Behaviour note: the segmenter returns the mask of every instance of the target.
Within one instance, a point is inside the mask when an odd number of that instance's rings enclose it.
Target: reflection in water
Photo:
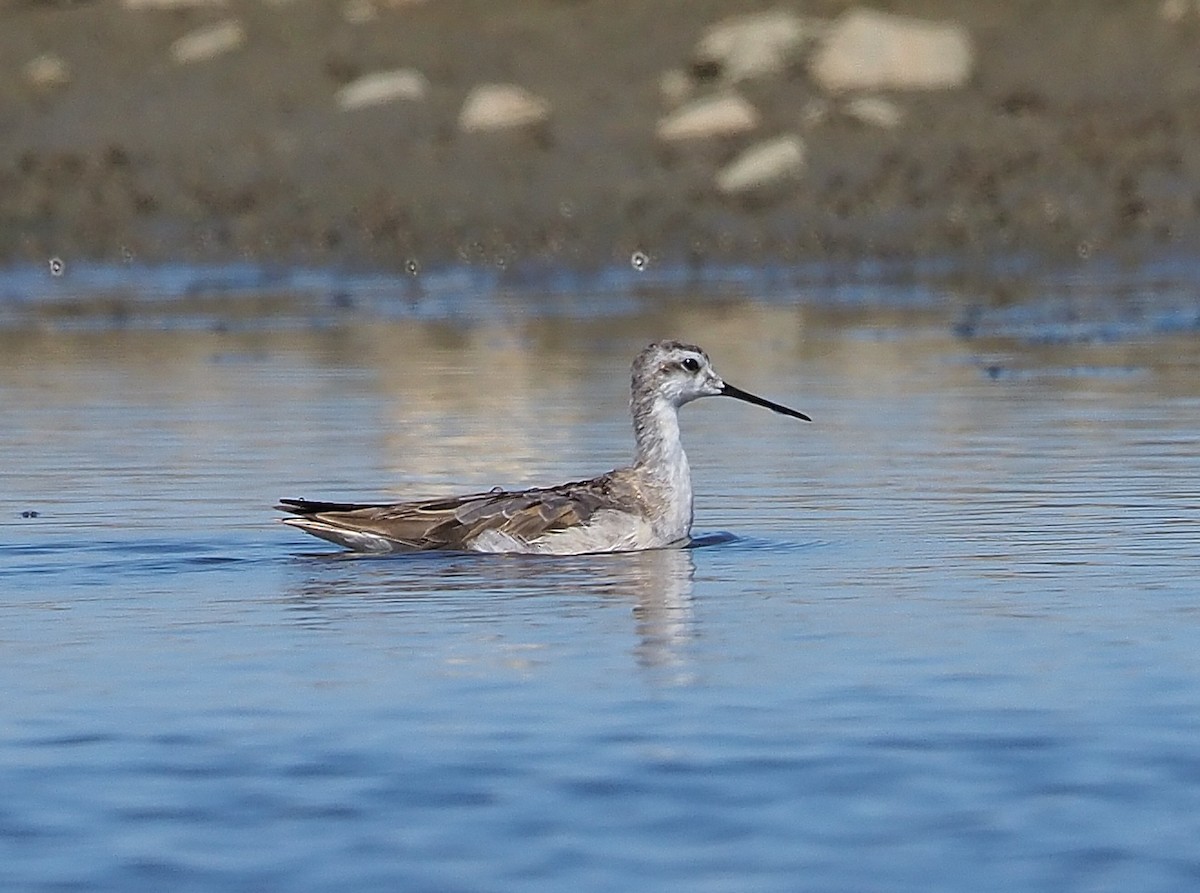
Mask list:
[[[636,653],[640,664],[646,667],[685,668],[687,661],[687,645],[694,636],[692,595],[695,566],[690,550],[662,549],[634,554],[629,592],[636,600],[634,614],[638,642]],[[681,675],[672,681],[687,681]]]
[[[635,640],[633,652],[640,667],[675,670],[665,682],[687,682],[688,645],[695,638],[692,594],[695,565],[690,549],[665,549],[633,553],[556,557],[511,555],[496,556],[450,553],[425,553],[384,557],[346,553],[302,555],[292,567],[297,575],[284,600],[303,624],[315,627],[335,626],[365,611],[413,614],[428,618],[429,600],[436,599],[459,621],[488,624],[489,630],[504,628],[499,619],[530,615],[530,604],[520,601],[531,597],[559,599],[556,604],[538,603],[537,611],[579,605],[581,596],[598,609],[616,598],[630,603]],[[512,643],[499,636],[491,641],[497,649],[512,648]]]

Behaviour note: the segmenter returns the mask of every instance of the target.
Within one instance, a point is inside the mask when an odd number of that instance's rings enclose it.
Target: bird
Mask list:
[[[433,550],[561,555],[625,552],[683,546],[689,542],[693,516],[693,494],[689,464],[680,437],[678,409],[694,400],[712,396],[731,397],[808,423],[809,415],[736,388],[717,374],[707,353],[697,346],[668,339],[651,343],[632,361],[630,405],[637,451],[633,463],[591,479],[552,486],[517,490],[497,489],[453,497],[394,503],[345,503],[282,498],[275,509],[292,514],[281,522],[358,553],[420,552]]]

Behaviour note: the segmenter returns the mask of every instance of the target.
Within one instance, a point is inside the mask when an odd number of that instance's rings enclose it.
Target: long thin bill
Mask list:
[[[806,421],[811,421],[810,417],[800,412],[750,393],[725,383],[721,391],[721,395],[730,397],[769,409],[777,413]]]

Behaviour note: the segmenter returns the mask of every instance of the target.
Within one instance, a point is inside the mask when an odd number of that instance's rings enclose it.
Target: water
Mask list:
[[[1200,883],[1200,450],[1200,338],[1177,331],[1113,341],[954,336],[954,313],[693,302],[607,319],[500,318],[478,325],[379,319],[279,332],[258,325],[224,332],[55,327],[0,333],[0,888],[16,890],[629,890],[731,891],[1190,890]],[[442,556],[353,558],[271,521],[277,496],[375,499],[556,482],[604,471],[628,458],[627,363],[644,341],[669,334],[703,343],[729,381],[812,414],[810,426],[729,400],[703,400],[682,413],[697,494],[696,549],[573,558]]]

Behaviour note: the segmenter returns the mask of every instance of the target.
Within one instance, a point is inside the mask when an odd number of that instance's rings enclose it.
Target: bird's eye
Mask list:
[[[699,361],[694,358],[690,357],[683,360],[681,364],[684,370],[690,373],[695,373],[699,371],[700,367]]]

